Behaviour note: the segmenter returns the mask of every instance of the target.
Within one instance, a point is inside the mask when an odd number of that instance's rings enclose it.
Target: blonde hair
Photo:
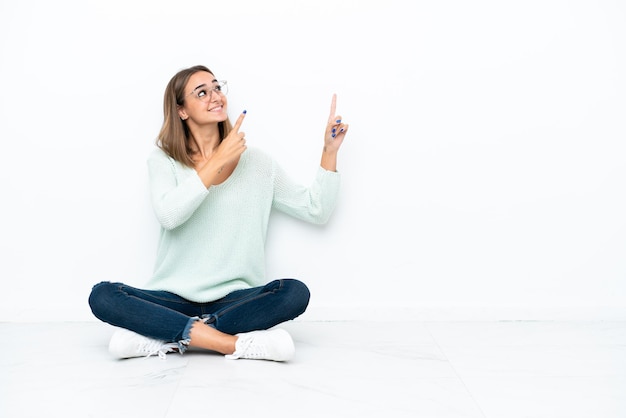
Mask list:
[[[193,168],[194,164],[192,156],[194,153],[190,146],[190,133],[186,121],[181,120],[178,113],[178,107],[183,105],[185,100],[185,88],[190,77],[197,72],[204,71],[214,75],[207,67],[201,65],[197,65],[182,70],[175,74],[169,82],[165,90],[163,105],[164,118],[162,127],[156,141],[156,145],[160,148],[168,155],[177,161],[185,165]],[[218,123],[220,137],[220,141],[224,139],[233,128],[228,118],[226,121]]]

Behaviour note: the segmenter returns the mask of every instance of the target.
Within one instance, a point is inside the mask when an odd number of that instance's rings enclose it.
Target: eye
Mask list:
[[[222,90],[222,86],[220,85],[216,85],[214,88],[215,91],[217,92],[221,92]]]
[[[201,98],[206,96],[208,93],[206,89],[202,89],[197,92],[197,97]]]

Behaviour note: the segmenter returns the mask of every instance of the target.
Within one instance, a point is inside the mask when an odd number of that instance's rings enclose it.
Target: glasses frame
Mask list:
[[[211,89],[206,85],[202,85],[197,87],[191,92],[187,94],[184,98],[185,99],[190,96],[194,94],[194,97],[202,102],[207,103],[210,101],[214,92],[222,95],[226,96],[228,89],[228,85],[226,80],[215,80]],[[198,90],[202,90],[205,89],[211,92],[207,96],[201,97],[198,96]]]

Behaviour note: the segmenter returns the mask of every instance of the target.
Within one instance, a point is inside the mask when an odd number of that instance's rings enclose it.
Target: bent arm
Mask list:
[[[197,209],[207,196],[209,192],[195,171],[184,178],[177,170],[174,161],[161,152],[156,152],[148,159],[149,183],[152,207],[157,219],[163,228],[170,230],[186,222]]]
[[[335,208],[338,199],[340,182],[340,177],[339,173],[319,167],[315,179],[309,188],[293,182],[280,167],[276,166],[275,171],[273,207],[293,217],[315,224],[323,224],[327,222]]]

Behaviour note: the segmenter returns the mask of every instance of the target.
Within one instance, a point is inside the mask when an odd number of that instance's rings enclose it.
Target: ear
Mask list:
[[[185,120],[189,117],[183,107],[180,106],[179,105],[177,109],[180,119],[184,121]]]

